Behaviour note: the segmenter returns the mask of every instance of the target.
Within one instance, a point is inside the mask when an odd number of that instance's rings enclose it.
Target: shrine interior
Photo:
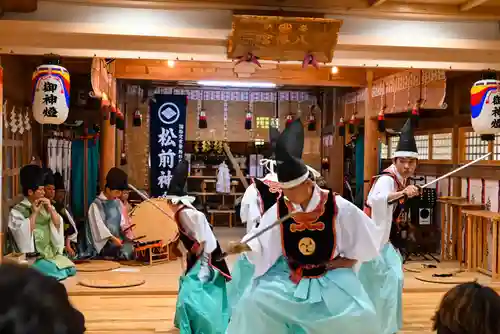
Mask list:
[[[115,166],[126,172],[130,186],[130,216],[143,242],[135,244],[141,261],[113,264],[114,268],[96,269],[85,263],[77,263],[77,274],[63,282],[73,303],[86,315],[88,333],[178,333],[172,324],[179,279],[184,269],[173,250],[161,214],[142,211],[150,198],[166,197],[175,166],[184,159],[189,163],[186,193],[196,198],[197,208],[204,213],[223,249],[247,233],[240,218],[238,206],[249,184],[267,174],[265,162],[273,156],[270,127],[283,131],[292,120],[301,119],[305,133],[302,160],[321,174],[326,187],[363,209],[373,178],[392,164],[400,132],[407,119],[414,121],[419,163],[410,183],[425,188],[420,197],[409,203],[405,226],[404,323],[402,333],[432,334],[431,319],[444,293],[457,284],[474,280],[500,291],[499,233],[500,207],[500,65],[498,58],[500,5],[496,0],[433,0],[239,1],[128,1],[56,0],[0,1],[0,107],[2,122],[2,155],[0,259],[20,260],[9,241],[9,211],[24,199],[20,181],[21,167],[36,163],[63,175],[67,204],[83,239],[91,205],[105,187],[107,173]],[[114,281],[140,280],[136,286],[98,288],[86,286],[82,281]],[[40,88],[37,81],[58,70],[65,84]],[[445,178],[440,177],[489,153],[488,157]],[[481,118],[473,110],[482,101],[491,112]],[[158,245],[158,256],[155,261],[152,249]],[[228,258],[231,268],[237,257]]]

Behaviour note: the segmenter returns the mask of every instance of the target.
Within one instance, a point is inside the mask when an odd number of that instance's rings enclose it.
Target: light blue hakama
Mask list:
[[[330,271],[322,277],[315,279],[302,279],[298,285],[294,283],[289,279],[290,271],[285,259],[281,257],[264,275],[256,278],[245,292],[234,311],[226,333],[231,334],[272,334],[329,334],[333,333],[352,334],[380,334],[380,329],[374,307],[353,270],[343,268]]]
[[[381,334],[391,334],[396,333],[401,329],[403,324],[402,317],[402,301],[403,283],[404,279],[402,258],[392,244],[388,243],[384,247],[378,257],[371,261],[362,264],[358,273],[359,278],[375,307],[382,329]]]
[[[228,298],[230,310],[234,310],[234,309],[241,298],[245,291],[251,284],[255,269],[255,266],[250,262],[245,254],[242,254],[235,263],[233,268],[231,272],[232,279],[227,285]]]
[[[51,261],[44,259],[37,259],[31,267],[36,270],[47,276],[53,277],[59,281],[65,280],[67,278],[76,275],[76,268],[73,266],[65,268],[59,269],[55,263]]]
[[[200,259],[191,269],[187,274],[180,277],[179,288],[174,324],[179,330],[181,334],[223,334],[227,327],[229,320],[229,309],[227,299],[226,281],[223,275],[214,269],[212,279],[204,283],[197,277],[201,267]]]

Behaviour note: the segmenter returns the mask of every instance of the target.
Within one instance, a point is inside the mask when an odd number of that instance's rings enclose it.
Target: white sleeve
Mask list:
[[[213,232],[207,220],[205,215],[201,212],[195,209],[188,208],[183,210],[179,214],[179,220],[186,232],[190,234],[200,243],[204,242],[205,246],[204,251],[207,253],[212,253],[216,249],[217,245],[217,241]]]
[[[388,241],[392,224],[392,218],[394,210],[394,205],[388,205],[388,195],[396,191],[395,182],[390,176],[380,176],[373,186],[367,198],[367,203],[371,208],[371,217],[375,223],[379,226],[379,228],[385,231],[381,241],[384,245]]]
[[[68,240],[69,238],[71,242],[77,243],[78,232],[75,221],[74,220],[72,216],[66,208],[63,209],[65,214],[73,228],[75,232],[71,235],[68,236]]]
[[[62,217],[58,214],[57,215],[57,216],[59,220],[59,228],[55,228],[57,227],[51,222],[50,224],[51,240],[54,245],[60,254],[63,250],[65,245],[64,230],[64,221]]]
[[[255,264],[255,271],[254,276],[258,277],[264,274],[272,267],[282,254],[281,231],[280,224],[247,243],[252,251],[247,253],[247,257],[251,263]],[[243,243],[256,233],[260,231],[276,221],[278,219],[277,214],[277,209],[276,204],[265,212],[261,219],[259,227],[255,227],[240,241]]]
[[[9,214],[8,226],[17,246],[22,253],[29,253],[34,252],[34,245],[32,233],[29,218],[25,218],[18,210],[12,209]]]
[[[259,199],[259,194],[254,184],[252,184],[246,190],[241,202],[240,216],[242,220],[242,222],[247,224],[247,233],[251,231],[254,226],[255,221],[260,218],[261,214]]]
[[[113,236],[107,227],[102,219],[100,211],[96,203],[92,203],[89,208],[88,216],[88,220],[90,227],[93,241],[97,252],[100,252],[105,245],[108,239]]]
[[[344,257],[362,262],[366,262],[378,256],[380,249],[382,233],[375,223],[361,210],[353,204],[340,196],[336,196],[335,199],[338,210],[336,221],[336,229],[337,247],[339,255]]]

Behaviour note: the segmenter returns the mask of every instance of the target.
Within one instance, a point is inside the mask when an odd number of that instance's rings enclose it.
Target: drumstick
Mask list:
[[[149,197],[145,195],[145,194],[129,183],[129,188],[131,189],[139,195],[144,200],[148,202],[167,216],[176,222],[175,217],[174,217],[154,202],[151,202]]]
[[[131,229],[137,225],[135,224],[133,224],[131,225],[122,231],[125,232]]]
[[[136,241],[142,239],[146,237],[146,235],[142,235],[144,236],[140,236],[133,239],[131,240],[135,242]]]

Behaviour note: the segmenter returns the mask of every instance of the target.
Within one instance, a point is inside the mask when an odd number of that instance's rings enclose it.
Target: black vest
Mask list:
[[[294,218],[286,220],[281,226],[283,250],[284,254],[287,259],[292,272],[298,272],[300,277],[316,277],[321,276],[327,272],[326,263],[333,260],[336,244],[335,223],[336,211],[335,196],[331,191],[326,194],[322,193],[321,196],[327,196],[326,203],[319,205],[315,212],[320,215],[314,222],[308,221],[304,217],[314,218],[314,213],[299,213]],[[278,200],[279,212],[279,216],[283,217],[287,215],[289,211],[287,206],[283,197]],[[320,202],[324,202],[324,198]]]
[[[196,254],[200,245],[200,244],[185,231],[178,219],[178,215],[182,210],[188,208],[184,206],[179,209],[176,213],[176,222],[178,226],[179,232],[179,238],[188,252],[186,260],[186,273],[189,272],[199,259],[200,256]],[[226,281],[231,281],[231,276],[230,271],[224,258],[221,257],[223,253],[219,244],[217,240],[217,246],[215,250],[211,253],[209,260],[209,265],[214,269],[220,272],[226,279]],[[215,260],[220,259],[222,260]]]
[[[259,201],[261,204],[261,216],[274,205],[280,196],[280,190],[269,186],[269,185],[258,179],[254,179],[254,183],[260,198]],[[256,226],[257,228],[261,222],[257,222]]]

